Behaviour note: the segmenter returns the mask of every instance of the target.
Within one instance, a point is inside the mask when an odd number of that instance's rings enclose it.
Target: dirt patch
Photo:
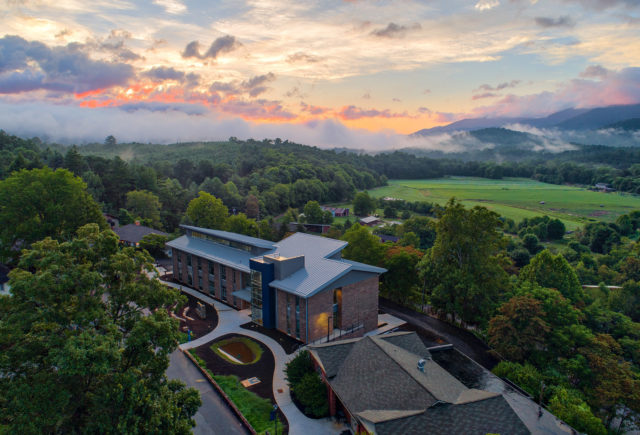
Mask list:
[[[588,216],[593,217],[598,217],[605,216],[610,214],[610,212],[602,210],[597,210],[599,211],[595,211],[589,214]]]
[[[241,328],[258,332],[271,338],[275,341],[281,345],[286,354],[291,354],[304,344],[303,343],[275,329],[269,329],[252,322],[240,325]]]
[[[249,337],[237,334],[228,334],[195,348],[196,354],[205,361],[207,368],[217,375],[236,375],[242,380],[253,377],[257,377],[262,381],[258,384],[247,389],[262,397],[274,400],[272,385],[275,366],[275,361],[273,355],[266,345]],[[217,342],[233,338],[243,338],[252,340],[262,348],[262,357],[254,364],[244,365],[231,363],[214,352],[210,347]]]
[[[251,350],[244,343],[240,342],[232,342],[220,347],[221,350],[232,356],[244,364],[251,363],[255,358],[255,356]]]
[[[218,323],[218,316],[217,312],[213,306],[204,302],[200,301],[196,298],[186,293],[181,293],[188,298],[188,303],[176,312],[174,312],[174,318],[177,318],[180,322],[180,330],[184,332],[190,329],[192,332],[192,339],[202,336],[215,329]],[[204,304],[207,318],[203,319],[198,315],[197,310],[198,302]],[[174,311],[175,307],[171,307],[171,311]]]

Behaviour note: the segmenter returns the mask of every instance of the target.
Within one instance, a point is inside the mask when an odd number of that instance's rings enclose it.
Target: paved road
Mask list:
[[[197,435],[240,434],[244,435],[249,433],[236,416],[228,407],[215,390],[201,373],[185,355],[179,350],[175,350],[170,356],[170,365],[166,373],[169,378],[182,380],[187,386],[194,387],[199,390],[202,401],[202,405],[194,417],[196,424],[193,433]]]
[[[458,350],[471,358],[490,371],[498,362],[492,355],[488,354],[489,349],[484,343],[471,333],[440,320],[414,311],[382,298],[380,298],[380,308],[384,311],[405,321],[410,324],[424,329],[440,337],[446,342],[451,344]]]

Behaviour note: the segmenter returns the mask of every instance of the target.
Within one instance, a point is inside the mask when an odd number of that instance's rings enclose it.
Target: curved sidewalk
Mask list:
[[[341,425],[336,425],[331,418],[317,419],[310,419],[303,414],[292,401],[288,385],[285,379],[284,367],[296,354],[287,355],[279,344],[269,337],[251,330],[240,328],[240,325],[250,322],[250,309],[238,311],[191,288],[173,283],[162,281],[164,284],[180,290],[214,306],[219,316],[218,326],[212,331],[205,335],[190,342],[181,344],[180,348],[184,350],[194,348],[227,334],[234,333],[249,336],[263,343],[270,349],[274,356],[275,364],[273,379],[273,394],[278,405],[288,420],[290,434],[295,435],[299,434],[310,435],[339,434],[348,427]],[[282,389],[282,393],[277,392]]]

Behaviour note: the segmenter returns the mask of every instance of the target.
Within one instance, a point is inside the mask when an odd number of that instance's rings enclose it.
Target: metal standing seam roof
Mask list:
[[[255,256],[246,251],[211,242],[195,237],[189,237],[185,235],[171,241],[167,243],[167,246],[178,249],[221,264],[227,266],[249,273],[250,271],[249,260]]]
[[[271,281],[270,286],[307,298],[320,291],[341,277],[354,270],[380,274],[386,272],[385,269],[343,259],[333,259],[329,258],[344,249],[349,243],[343,241],[301,233],[296,233],[276,244],[276,249],[274,253],[287,257],[305,256],[305,267],[281,280]]]
[[[180,225],[181,228],[191,230],[223,239],[240,243],[265,249],[273,249],[276,243],[258,238],[230,232],[220,230],[216,230],[192,226],[186,225]]]
[[[268,284],[275,288],[307,298],[320,291],[330,284],[351,271],[359,271],[380,274],[386,272],[385,269],[339,258],[335,259],[328,258],[338,253],[347,246],[348,242],[302,233],[296,233],[277,243],[270,242],[255,238],[228,232],[181,225],[184,229],[189,229],[225,239],[270,249],[263,254],[276,254],[289,258],[303,255],[305,259],[305,266],[282,280],[275,280]],[[250,272],[249,259],[254,258],[260,258],[248,252],[196,237],[183,236],[167,243],[167,245],[246,272]]]

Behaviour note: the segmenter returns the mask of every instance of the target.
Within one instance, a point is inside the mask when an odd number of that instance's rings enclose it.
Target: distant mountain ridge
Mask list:
[[[587,109],[566,109],[541,118],[533,118],[519,117],[475,118],[465,119],[443,126],[420,130],[411,134],[411,136],[427,136],[458,131],[470,131],[488,128],[498,128],[513,124],[521,124],[539,128],[556,128],[564,130],[595,130],[625,121],[640,117],[640,103],[631,105],[621,105]]]

